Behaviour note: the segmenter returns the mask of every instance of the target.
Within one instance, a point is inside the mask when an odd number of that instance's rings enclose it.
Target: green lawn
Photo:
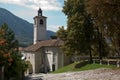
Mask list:
[[[82,61],[82,66],[80,62],[76,62],[74,63],[73,63],[58,70],[53,72],[54,73],[59,73],[71,71],[77,71],[90,70],[100,68],[112,68],[112,69],[116,68],[116,66],[110,65],[111,66],[106,65],[94,64],[83,64],[83,63]]]

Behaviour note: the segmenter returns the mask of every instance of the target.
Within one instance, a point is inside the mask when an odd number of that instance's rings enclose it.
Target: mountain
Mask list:
[[[25,20],[16,16],[7,10],[2,8],[0,8],[0,27],[3,23],[7,23],[10,28],[14,31],[16,39],[18,39],[18,41],[22,44],[27,44],[27,45],[31,43],[32,43],[33,39],[33,24],[28,22]],[[48,29],[47,34],[47,38],[50,38],[51,35],[55,35],[55,32],[49,31]]]

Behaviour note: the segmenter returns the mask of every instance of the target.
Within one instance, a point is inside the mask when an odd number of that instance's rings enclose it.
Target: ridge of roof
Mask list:
[[[44,47],[47,46],[45,47],[50,46],[62,46],[64,44],[62,40],[56,39],[49,39],[51,40],[46,40],[38,42],[37,43],[32,45],[25,48],[24,47],[24,51],[30,51],[34,52],[41,48],[42,47]]]

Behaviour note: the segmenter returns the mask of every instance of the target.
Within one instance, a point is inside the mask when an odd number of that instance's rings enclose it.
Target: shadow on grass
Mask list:
[[[88,63],[89,65],[88,61],[84,61],[82,62],[81,62],[75,65],[75,68],[80,68],[87,65]]]

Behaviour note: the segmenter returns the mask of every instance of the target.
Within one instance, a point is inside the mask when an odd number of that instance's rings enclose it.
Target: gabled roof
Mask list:
[[[62,40],[54,39],[49,39],[51,40],[46,40],[38,42],[37,43],[30,46],[24,49],[24,51],[30,51],[34,52],[41,48],[42,47],[48,47],[52,46],[50,47],[60,46],[64,44]]]

